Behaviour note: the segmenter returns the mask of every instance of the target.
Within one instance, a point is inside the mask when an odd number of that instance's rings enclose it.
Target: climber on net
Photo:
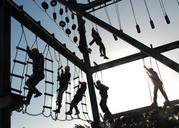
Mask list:
[[[92,45],[95,41],[98,46],[99,46],[100,56],[104,57],[104,59],[109,59],[106,55],[106,50],[101,38],[98,32],[93,28],[92,29],[92,34],[93,40],[88,44],[91,45]]]
[[[100,80],[97,80],[95,86],[99,91],[101,98],[100,102],[100,106],[102,110],[104,113],[104,119],[111,119],[112,117],[112,115],[108,108],[106,104],[107,104],[107,100],[108,96],[107,92],[109,88],[110,87],[108,87],[103,84],[102,84]]]
[[[153,68],[147,68],[145,65],[144,67],[146,70],[146,72],[151,79],[154,85],[154,94],[152,106],[158,106],[157,103],[157,96],[158,88],[160,90],[162,94],[166,101],[165,100],[165,105],[169,104],[169,100],[165,91],[164,90],[163,85],[162,87],[163,83],[160,79],[156,71],[153,70]]]
[[[65,66],[65,70],[64,72],[62,68],[61,70],[61,74],[60,75],[58,71],[58,75],[57,79],[59,82],[60,87],[59,88],[57,91],[58,91],[58,95],[56,103],[58,108],[55,110],[53,111],[56,113],[60,113],[60,111],[62,104],[61,106],[63,95],[63,93],[68,89],[68,85],[71,77],[70,68],[69,66]]]
[[[74,107],[76,112],[75,115],[77,115],[81,112],[78,110],[77,104],[78,106],[78,104],[82,99],[87,87],[86,86],[86,82],[80,82],[79,80],[80,87],[77,91],[72,101],[71,100],[70,109],[68,112],[66,112],[67,115],[71,115],[72,114],[72,110]]]
[[[36,48],[34,48],[30,49],[27,45],[27,53],[30,59],[32,59],[33,71],[32,75],[29,77],[25,83],[29,89],[26,99],[24,102],[25,105],[29,105],[33,94],[35,94],[34,97],[38,97],[42,95],[42,94],[36,87],[36,86],[40,81],[44,79],[44,57],[42,53],[39,53],[39,50]]]

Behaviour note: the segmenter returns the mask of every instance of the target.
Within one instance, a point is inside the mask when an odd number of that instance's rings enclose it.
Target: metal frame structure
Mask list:
[[[66,0],[56,0],[66,6],[72,10],[77,13],[78,24],[81,24],[84,17],[97,24],[108,31],[130,44],[141,51],[141,52],[122,58],[109,62],[98,65],[91,67],[90,62],[89,53],[83,53],[84,60],[82,61],[69,50],[59,41],[56,38],[40,25],[40,22],[36,21],[24,11],[23,12],[23,7],[19,7],[13,2],[9,0],[1,0],[0,3],[0,56],[1,60],[0,67],[0,96],[4,96],[10,94],[10,45],[10,16],[14,17],[18,21],[25,26],[34,33],[45,42],[81,69],[86,73],[89,91],[92,111],[93,117],[93,121],[98,124],[100,120],[97,104],[95,90],[94,90],[92,74],[96,72],[133,61],[150,56],[151,56],[165,65],[169,67],[179,73],[179,65],[174,61],[159,53],[168,51],[174,49],[179,48],[179,41],[173,42],[166,45],[161,46],[154,48],[150,48],[145,45],[137,40],[124,33],[90,14],[89,15],[89,10],[96,8],[96,9],[104,7],[122,0],[117,0],[114,2],[110,2],[113,0],[93,1],[88,4],[84,5],[73,2],[73,4],[68,3]],[[4,111],[4,109],[0,109],[0,128],[10,128],[10,111],[8,110]],[[85,32],[81,32],[84,34],[80,35],[84,38],[84,45],[88,46],[86,40]],[[85,31],[85,23],[83,26]],[[103,4],[105,6],[99,6]]]
[[[152,57],[159,61],[165,65],[169,67],[177,72],[179,72],[179,64],[163,55],[162,55],[156,51],[152,48],[150,48],[145,45],[139,41],[133,38],[121,31],[115,28],[101,20],[94,16],[86,12],[82,9],[80,7],[78,4],[69,4],[67,1],[63,0],[56,0],[66,6],[77,13],[79,15],[84,16],[84,17],[98,25],[111,33],[117,36],[128,43],[141,51],[147,55]]]

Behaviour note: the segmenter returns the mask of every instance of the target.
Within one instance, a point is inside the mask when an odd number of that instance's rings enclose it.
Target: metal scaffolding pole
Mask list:
[[[83,47],[82,49],[85,51],[81,53],[83,53],[84,62],[88,70],[86,70],[86,74],[88,85],[89,92],[91,105],[93,118],[93,124],[95,124],[95,126],[99,126],[98,125],[100,121],[99,113],[98,108],[96,97],[94,86],[94,84],[92,74],[93,74],[90,69],[91,68],[89,55],[88,50],[83,48],[87,48],[87,44],[86,37],[85,32],[86,34],[85,26],[85,22],[82,17],[83,16],[77,15],[78,24],[79,28],[78,28],[80,36],[80,40],[82,44],[80,44],[84,46]],[[93,125],[92,127],[94,127]]]
[[[7,8],[5,8],[4,4],[5,0],[1,0],[0,3],[0,97],[5,96],[10,94],[10,17],[9,12]],[[0,109],[0,128],[10,128],[10,112],[11,114],[10,110],[6,109]]]

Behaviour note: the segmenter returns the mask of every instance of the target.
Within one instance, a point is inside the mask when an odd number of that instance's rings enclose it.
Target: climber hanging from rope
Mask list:
[[[153,68],[147,68],[144,64],[144,67],[146,70],[147,75],[150,77],[154,85],[154,94],[152,106],[158,106],[157,103],[157,96],[158,88],[160,90],[162,94],[166,101],[165,100],[165,105],[168,105],[169,104],[169,100],[165,91],[164,90],[163,85],[162,87],[163,83],[160,79],[156,71],[153,70]]]
[[[83,36],[86,31],[84,26],[85,22],[85,20],[82,20],[82,21],[78,28],[80,38],[79,36],[80,41],[79,39],[79,44],[78,49],[79,47],[80,52],[84,54],[85,53],[91,53],[92,50],[89,48],[88,47],[85,43],[86,41],[85,37]]]
[[[58,70],[58,75],[57,79],[59,82],[60,86],[58,90],[56,91],[58,91],[58,95],[56,103],[58,107],[56,110],[53,111],[56,113],[60,113],[60,109],[62,105],[61,106],[63,95],[63,93],[68,89],[68,85],[71,77],[70,68],[69,66],[65,66],[65,70],[64,72],[62,68],[61,70],[61,74],[60,75]]]
[[[108,87],[103,84],[102,84],[100,80],[97,80],[95,86],[99,91],[99,92],[101,96],[100,106],[102,110],[104,113],[104,119],[111,119],[112,117],[112,115],[108,108],[106,102],[107,104],[107,100],[108,96],[107,92],[109,88],[110,87]]]
[[[32,59],[33,69],[33,73],[25,83],[28,86],[29,90],[25,101],[24,102],[25,105],[29,105],[33,94],[35,94],[34,97],[38,97],[42,95],[42,93],[35,87],[40,81],[44,79],[44,57],[42,53],[39,53],[39,50],[36,48],[34,48],[30,49],[28,45],[27,47],[27,53],[30,59]]]
[[[93,40],[88,44],[91,45],[92,45],[95,41],[98,46],[99,46],[100,56],[103,56],[105,60],[106,59],[110,59],[106,56],[106,50],[101,38],[98,32],[93,28],[92,29],[92,34]]]
[[[80,87],[77,91],[70,105],[70,110],[67,112],[66,113],[67,115],[71,115],[72,114],[72,110],[74,107],[76,111],[75,115],[78,115],[80,113],[77,106],[78,104],[82,99],[87,87],[86,86],[86,82],[80,82],[79,80]]]

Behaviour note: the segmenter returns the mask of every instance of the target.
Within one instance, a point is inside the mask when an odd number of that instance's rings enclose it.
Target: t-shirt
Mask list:
[[[98,89],[101,96],[101,97],[106,96],[107,96],[107,90],[110,88],[102,84],[97,87],[96,85],[97,90]]]
[[[61,73],[61,77],[60,75],[58,79],[60,82],[60,86],[63,87],[67,86],[69,82],[71,75],[69,72],[64,72],[66,73]]]
[[[33,67],[33,73],[37,73],[40,74],[44,72],[44,58],[43,54],[40,53],[34,54],[30,51],[26,52],[28,53],[30,59],[31,58],[32,59]]]

